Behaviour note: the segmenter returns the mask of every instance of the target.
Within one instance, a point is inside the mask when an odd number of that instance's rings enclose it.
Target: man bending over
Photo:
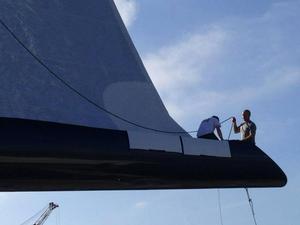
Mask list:
[[[216,116],[211,116],[213,117],[203,120],[201,123],[198,130],[197,135],[198,138],[202,138],[209,139],[218,140],[218,138],[214,133],[215,129],[216,130],[220,140],[224,140],[223,139],[222,133],[220,128],[221,126],[219,120],[220,119]]]

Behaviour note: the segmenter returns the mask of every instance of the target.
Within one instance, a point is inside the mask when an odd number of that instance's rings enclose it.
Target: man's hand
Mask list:
[[[234,133],[240,133],[240,126],[242,125],[238,126],[237,126],[236,122],[236,118],[234,117],[232,117],[232,121],[233,125]]]
[[[232,123],[236,123],[236,118],[234,117],[232,117]]]
[[[220,140],[224,140],[223,137],[222,132],[220,128],[220,127],[215,128],[217,129],[218,137],[219,135]]]

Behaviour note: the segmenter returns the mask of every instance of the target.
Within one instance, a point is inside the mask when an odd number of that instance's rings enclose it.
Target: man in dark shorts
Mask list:
[[[256,126],[254,122],[250,120],[251,113],[250,110],[247,109],[243,111],[242,115],[244,122],[237,126],[236,119],[234,116],[232,120],[234,131],[236,133],[241,133],[241,139],[242,141],[246,141],[250,143],[255,144]]]

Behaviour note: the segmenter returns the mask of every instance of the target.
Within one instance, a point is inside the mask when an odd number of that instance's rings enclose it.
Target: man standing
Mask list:
[[[224,140],[223,139],[222,133],[220,128],[221,126],[219,120],[220,119],[216,116],[212,116],[212,117],[202,121],[200,125],[198,130],[197,135],[198,138],[202,138],[218,140],[218,138],[214,133],[215,128],[217,132],[220,139],[220,140]]]
[[[235,117],[233,117],[232,121],[235,134],[236,133],[241,133],[241,140],[244,141],[248,141],[253,144],[255,144],[256,126],[254,122],[250,120],[251,113],[249,109],[243,111],[242,115],[244,122],[237,126]]]

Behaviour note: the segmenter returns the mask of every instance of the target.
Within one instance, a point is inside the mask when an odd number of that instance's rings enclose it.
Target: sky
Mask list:
[[[288,176],[288,185],[283,188],[251,189],[250,192],[254,202],[258,224],[271,225],[300,225],[300,177],[299,173],[300,149],[298,133],[300,106],[299,102],[300,92],[300,1],[294,0],[275,1],[263,0],[242,1],[238,0],[216,0],[212,1],[194,0],[137,0],[115,0],[119,10],[147,70],[163,101],[171,116],[186,130],[195,130],[203,119],[215,114],[222,120],[234,115],[240,123],[242,109],[249,108],[252,112],[252,119],[257,125],[257,144],[278,163]],[[218,205],[218,191],[214,190],[149,191],[81,192],[4,193],[0,193],[0,212],[1,224],[19,225],[53,200],[61,206],[49,219],[46,224],[77,225],[214,225],[221,224]],[[254,225],[244,189],[221,189],[221,203],[224,225]],[[224,136],[228,135],[231,124],[225,124],[222,128]],[[232,135],[232,139],[238,139],[239,135]]]

